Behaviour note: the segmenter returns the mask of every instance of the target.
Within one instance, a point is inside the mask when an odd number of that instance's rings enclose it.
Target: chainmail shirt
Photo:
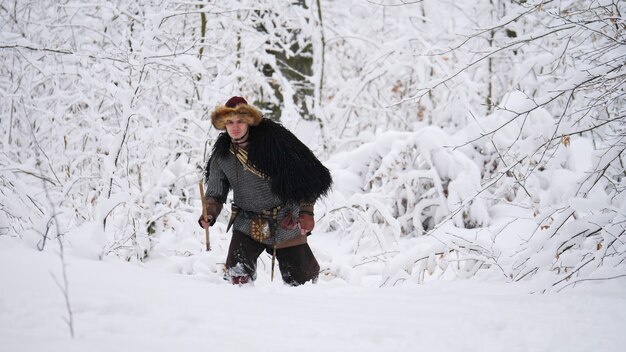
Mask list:
[[[278,213],[277,221],[280,223],[290,211],[295,220],[299,214],[299,205],[293,203],[283,204],[279,197],[272,193],[270,180],[259,176],[243,166],[241,162],[231,152],[222,158],[216,157],[211,158],[210,167],[205,195],[214,199],[221,203],[225,203],[229,190],[233,190],[234,203],[244,211],[256,213],[274,208],[278,206],[282,206]],[[270,245],[289,240],[301,235],[299,227],[290,230],[283,228],[279,225],[273,236],[261,242]],[[240,212],[233,225],[233,230],[239,231],[249,236],[251,232],[251,219]]]

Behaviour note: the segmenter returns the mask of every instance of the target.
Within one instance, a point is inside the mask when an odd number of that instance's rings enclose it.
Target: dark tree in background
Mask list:
[[[256,29],[267,37],[265,52],[274,59],[270,62],[264,62],[256,61],[259,68],[267,78],[270,86],[277,101],[265,101],[261,100],[255,101],[256,105],[270,112],[270,116],[275,120],[279,120],[284,106],[285,95],[289,95],[289,99],[293,101],[302,118],[309,120],[315,119],[311,113],[314,93],[313,70],[313,46],[311,36],[304,33],[298,20],[310,22],[311,18],[298,18],[290,20],[274,9],[261,11],[254,11],[255,17]],[[310,13],[308,6],[304,0],[299,0],[291,3],[291,7],[299,7],[301,12]],[[282,79],[276,78],[278,71]],[[261,92],[260,96],[266,95]]]

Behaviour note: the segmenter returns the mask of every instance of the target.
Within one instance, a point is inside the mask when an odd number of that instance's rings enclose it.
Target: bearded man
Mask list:
[[[314,205],[317,199],[329,192],[332,182],[330,172],[300,140],[283,126],[263,117],[258,109],[248,104],[244,97],[234,96],[213,111],[211,117],[213,126],[219,130],[226,130],[217,139],[205,170],[205,196],[207,217],[201,216],[199,222],[201,227],[206,228],[214,224],[231,189],[233,193],[232,211],[227,230],[232,226],[233,232],[226,261],[225,278],[235,284],[243,284],[256,280],[257,257],[265,250],[278,260],[280,272],[285,283],[296,286],[310,281],[315,282],[319,274],[319,265],[306,241],[314,227]]]

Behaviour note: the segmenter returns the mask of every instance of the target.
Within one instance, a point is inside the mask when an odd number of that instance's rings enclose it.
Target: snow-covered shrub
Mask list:
[[[430,270],[434,270],[432,262],[445,268],[446,256],[450,251],[459,250],[464,244],[457,244],[452,236],[441,241],[434,241],[432,237],[428,239],[416,239],[436,230],[442,222],[449,222],[453,228],[470,229],[489,225],[491,219],[488,211],[489,201],[481,197],[481,175],[479,167],[461,151],[451,148],[452,138],[439,128],[425,125],[415,132],[386,132],[376,136],[364,136],[370,140],[349,151],[342,152],[330,158],[328,164],[333,172],[336,191],[326,206],[324,223],[330,231],[337,231],[339,235],[353,242],[354,254],[366,260],[375,256],[384,261],[400,251],[399,257],[404,257],[403,252],[412,246],[420,247],[409,251],[418,257],[431,258]],[[388,269],[399,267],[395,258],[385,271],[395,275],[399,271]]]
[[[489,217],[485,200],[474,197],[480,189],[480,170],[466,155],[449,147],[451,141],[441,129],[426,126],[415,132],[387,132],[376,137],[374,141],[368,142],[350,151],[339,153],[329,160],[336,179],[337,189],[341,190],[345,199],[343,206],[360,209],[367,214],[366,218],[373,223],[386,224],[393,230],[392,237],[397,238],[404,236],[418,236],[431,229],[449,215],[456,226],[470,228],[489,224]]]

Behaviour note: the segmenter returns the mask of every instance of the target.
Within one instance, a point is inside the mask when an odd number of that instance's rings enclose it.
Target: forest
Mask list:
[[[164,257],[180,257],[180,272],[218,277],[227,242],[227,210],[211,230],[216,255],[202,258],[204,233],[196,222],[202,209],[197,185],[219,131],[210,124],[211,110],[238,94],[299,136],[330,170],[335,182],[331,193],[316,204],[317,252],[325,279],[381,287],[445,280],[535,281],[539,292],[559,292],[583,282],[626,278],[626,99],[626,2],[615,0],[553,0],[415,1],[395,0],[115,1],[107,2],[14,0],[0,3],[0,237],[15,237],[42,252],[53,246],[63,255],[141,263]]]

